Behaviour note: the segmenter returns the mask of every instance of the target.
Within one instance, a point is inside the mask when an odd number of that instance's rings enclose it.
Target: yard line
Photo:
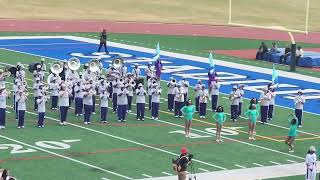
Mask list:
[[[100,178],[103,180],[111,180],[106,178],[102,177],[104,178]]]
[[[282,164],[277,162],[271,161],[269,161],[270,163],[278,165],[280,165]]]
[[[286,161],[293,163],[297,163],[299,162],[287,159]]]
[[[251,163],[253,164],[260,167],[261,167],[265,166],[258,163]]]
[[[44,44],[39,43],[41,44],[10,44],[0,45],[0,47],[9,47],[24,46],[44,46],[59,45],[63,45],[78,44],[76,45],[81,44],[89,44],[87,43],[45,43],[47,44],[43,43]]]
[[[200,170],[205,172],[209,172],[211,171],[201,168],[197,168]]]
[[[245,169],[243,168],[247,168],[247,167],[237,164],[235,164],[235,166]]]
[[[86,163],[82,161],[71,158],[48,150],[35,146],[29,144],[13,139],[6,136],[0,135],[0,138],[6,139],[13,142],[29,147],[36,149],[40,151],[60,157],[64,159],[66,159],[77,163],[80,164],[97,169],[101,171],[109,173],[126,179],[134,179],[111,171],[107,170],[97,166]]]
[[[174,174],[166,173],[168,172],[163,172],[161,173],[167,175],[172,176]]]
[[[152,176],[146,174],[142,174],[142,176],[144,176],[148,178],[152,178]]]
[[[155,150],[163,152],[167,154],[173,155],[175,156],[179,156],[180,154],[175,153],[162,149],[148,145],[132,140],[124,138],[114,135],[110,134],[100,131],[89,128],[79,125],[68,122],[68,126],[69,125],[83,129],[100,134],[107,136],[124,141],[139,145],[145,147]],[[193,161],[213,167],[224,170],[228,170],[227,169],[222,167],[205,162],[200,160],[194,159],[193,160]],[[54,121],[60,122],[60,120],[47,116],[45,117],[48,119],[50,119]],[[24,111],[28,114],[32,114],[38,116],[38,114],[28,111]],[[11,108],[13,107],[9,106],[7,106]],[[151,119],[150,117],[149,119]]]

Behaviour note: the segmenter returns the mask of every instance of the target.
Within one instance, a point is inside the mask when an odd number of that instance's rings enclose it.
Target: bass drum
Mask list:
[[[12,74],[9,76],[16,77],[17,68],[13,66],[7,66],[5,69],[5,71],[9,72]]]
[[[28,67],[29,72],[33,73],[35,69],[36,70],[37,69],[37,67],[36,69],[37,65],[42,65],[40,63],[36,62],[34,63],[30,63]]]

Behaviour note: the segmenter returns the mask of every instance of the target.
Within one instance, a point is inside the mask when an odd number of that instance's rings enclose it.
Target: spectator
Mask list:
[[[268,49],[265,43],[263,41],[260,46],[256,55],[256,60],[263,60],[264,55],[268,52]]]
[[[298,46],[296,52],[296,59],[295,59],[297,67],[299,64],[300,58],[304,56],[304,52],[302,48],[300,47],[302,46]]]
[[[280,56],[280,60],[279,63],[282,64],[286,64],[287,62],[288,55],[289,57],[291,53],[291,49],[289,45],[287,45],[285,49],[285,50],[284,54]]]
[[[272,46],[270,49],[270,54],[274,54],[277,53],[277,46],[275,41],[274,43],[273,41]]]

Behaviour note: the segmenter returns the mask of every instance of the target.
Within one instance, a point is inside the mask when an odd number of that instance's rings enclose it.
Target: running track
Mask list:
[[[104,28],[109,32],[120,33],[158,34],[171,35],[186,35],[203,36],[220,37],[239,38],[269,40],[278,40],[289,41],[288,33],[274,30],[250,28],[245,27],[227,26],[194,25],[190,24],[176,24],[154,23],[132,22],[123,22],[101,21],[79,21],[75,20],[71,21],[53,20],[27,20],[5,19],[0,19],[0,31],[5,32],[81,32],[97,32]],[[295,40],[298,42],[313,43],[320,43],[320,32],[310,32],[308,35],[304,34],[294,34]]]

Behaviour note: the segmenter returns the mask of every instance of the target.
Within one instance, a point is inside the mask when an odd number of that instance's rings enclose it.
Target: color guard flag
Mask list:
[[[156,47],[155,55],[154,55],[153,59],[155,62],[155,64],[156,76],[159,81],[160,79],[162,68],[162,64],[160,58],[160,46],[159,41]]]
[[[209,69],[214,69],[215,67],[213,56],[211,51],[210,53],[209,56],[209,62],[210,66]]]
[[[275,64],[273,64],[272,77],[272,83],[274,84],[278,84],[278,73],[275,67]]]

